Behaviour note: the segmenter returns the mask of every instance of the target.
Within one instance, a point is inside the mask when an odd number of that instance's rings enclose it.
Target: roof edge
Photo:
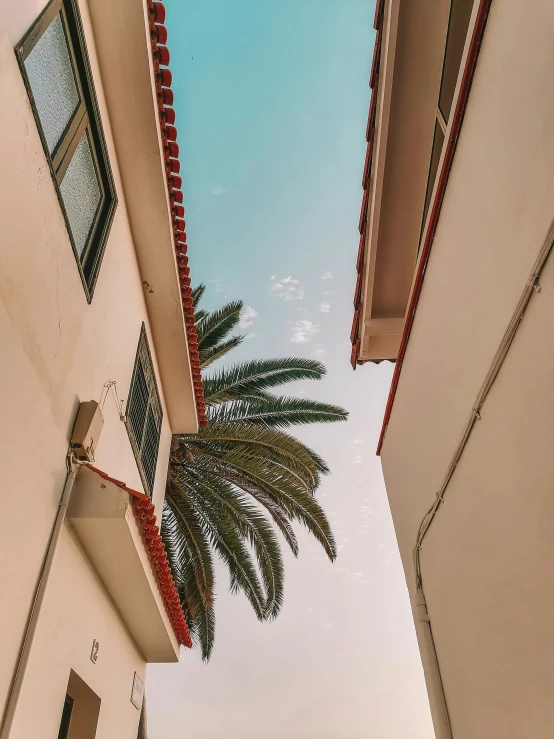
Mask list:
[[[408,343],[413,325],[433,242],[437,227],[465,113],[467,106],[471,87],[490,9],[493,0],[480,0],[462,78],[457,97],[452,123],[432,204],[421,252],[406,314],[406,320],[388,398],[377,448],[376,455],[380,456],[391,414]]]
[[[167,45],[168,35],[165,24],[166,10],[162,2],[146,0],[148,10],[153,68],[156,86],[156,93],[165,163],[167,189],[170,207],[183,313],[184,317],[198,420],[200,426],[208,426],[204,394],[192,296],[190,269],[188,265],[186,227],[183,202],[182,180],[179,174],[181,169],[175,122],[175,111],[173,107],[172,75],[169,69],[170,55]]]

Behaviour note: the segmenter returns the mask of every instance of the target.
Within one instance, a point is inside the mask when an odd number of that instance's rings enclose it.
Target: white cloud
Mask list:
[[[333,279],[333,275],[331,271],[330,270],[326,270],[322,276],[321,280],[331,280]]]
[[[258,334],[254,333],[247,333],[245,337],[246,340],[252,339],[256,337],[257,337]]]
[[[352,443],[354,444],[352,445],[359,445],[363,443],[363,440],[358,438],[354,438]]]
[[[303,299],[305,295],[303,287],[300,281],[291,276],[277,280],[274,275],[270,278],[273,283],[270,288],[270,292],[285,301],[299,300]]]
[[[258,315],[257,311],[251,306],[247,305],[242,310],[239,324],[240,328],[245,329],[252,325],[255,319]]]
[[[320,312],[323,313],[329,313],[330,311],[330,303],[326,302],[322,302],[320,306]]]
[[[362,462],[363,460],[363,455],[361,454],[356,454],[353,460],[353,464],[358,464]]]
[[[218,196],[222,195],[226,193],[226,191],[223,187],[218,185],[219,186],[214,186],[212,189],[212,193],[213,195]]]
[[[305,343],[309,343],[316,334],[319,333],[319,325],[307,320],[300,320],[293,322],[289,322],[291,329],[290,340],[291,342],[300,344]]]
[[[333,296],[334,294],[334,292],[332,291],[325,291],[324,294],[324,296]]]
[[[324,348],[320,345],[319,344],[314,347],[314,353],[313,351],[314,356],[319,357],[323,356],[326,353]]]

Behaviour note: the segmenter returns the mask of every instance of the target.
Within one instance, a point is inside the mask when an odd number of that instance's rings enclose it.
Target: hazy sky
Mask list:
[[[332,522],[339,546],[338,562],[330,564],[318,544],[301,535],[299,560],[285,553],[286,575],[285,605],[276,623],[259,625],[245,597],[228,595],[225,577],[218,579],[216,647],[207,667],[194,652],[183,653],[181,664],[149,667],[147,690],[151,739],[431,739],[433,734],[405,583],[375,447],[392,372],[391,364],[361,366],[354,374],[349,363],[349,346],[366,123],[369,98],[368,78],[373,44],[373,0],[166,0],[185,196],[186,217],[193,279],[208,283],[205,307],[215,307],[229,298],[241,298],[249,308],[243,324],[250,337],[233,358],[295,355],[320,358],[329,369],[323,382],[299,384],[293,391],[345,406],[351,413],[349,423],[305,429],[300,435],[326,459],[332,469],[319,494]]]

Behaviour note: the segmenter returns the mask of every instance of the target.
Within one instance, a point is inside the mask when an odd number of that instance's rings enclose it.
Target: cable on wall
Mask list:
[[[539,252],[531,272],[526,282],[519,300],[517,304],[473,405],[460,440],[448,468],[442,483],[431,506],[421,521],[415,546],[413,551],[416,586],[418,591],[422,590],[421,559],[420,555],[424,539],[444,498],[447,489],[462,455],[476,422],[481,418],[481,410],[507,355],[531,299],[536,294],[540,292],[539,278],[554,246],[554,220],[550,226],[545,240]]]

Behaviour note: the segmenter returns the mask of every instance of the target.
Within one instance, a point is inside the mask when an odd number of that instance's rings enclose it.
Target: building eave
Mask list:
[[[395,359],[400,337],[390,338],[384,343],[382,328],[378,329],[376,336],[372,335],[371,309],[379,227],[380,207],[383,186],[384,164],[386,152],[390,111],[392,78],[394,66],[398,17],[398,0],[392,0],[386,5],[384,0],[377,0],[374,24],[376,34],[369,82],[371,94],[366,131],[367,144],[362,176],[363,193],[358,227],[360,238],[356,265],[357,277],[354,299],[354,316],[351,334],[352,351],[351,362],[353,368],[368,361],[378,362]]]
[[[88,1],[122,182],[161,381],[172,433],[193,433],[207,423],[193,306],[179,158],[171,75],[169,68],[170,55],[166,45],[165,8],[161,2],[120,0],[116,3],[106,3],[101,0]]]
[[[92,465],[87,465],[88,469],[103,479],[128,493],[135,518],[142,535],[143,542],[163,600],[167,614],[178,642],[188,648],[192,648],[192,641],[169,564],[163,541],[157,523],[154,506],[150,497],[128,487],[125,483],[114,478]]]
[[[396,364],[389,393],[376,453],[380,455],[391,414],[411,332],[413,326],[427,266],[430,256],[446,190],[454,159],[478,59],[481,47],[492,0],[480,0],[474,22],[468,49],[465,55],[465,63],[455,100],[455,109],[447,132],[448,138],[442,156],[440,166],[424,231],[422,245],[410,297]]]

